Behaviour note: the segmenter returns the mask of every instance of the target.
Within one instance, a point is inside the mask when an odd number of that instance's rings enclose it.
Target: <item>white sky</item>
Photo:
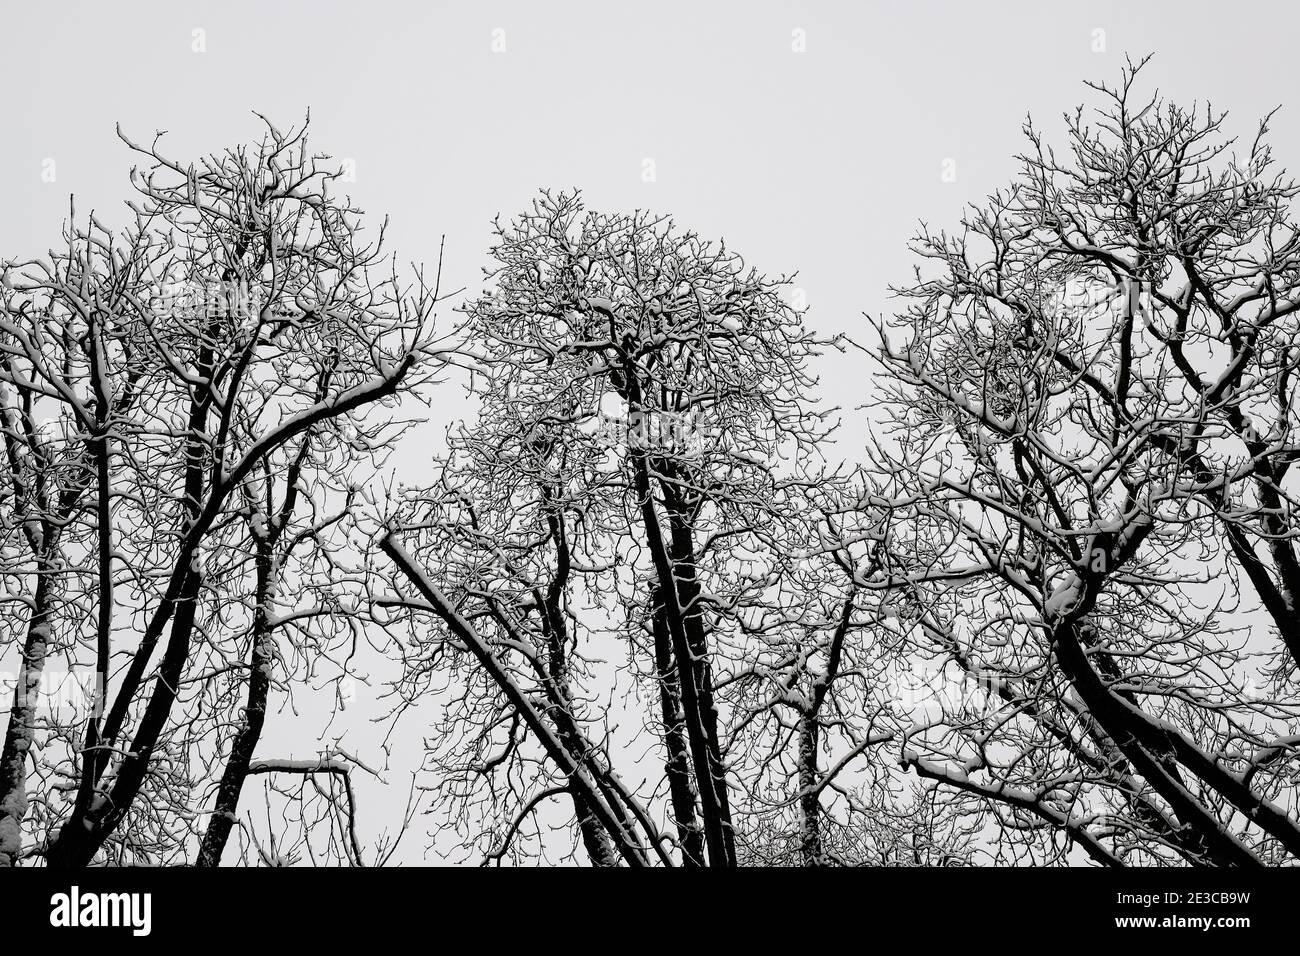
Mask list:
[[[722,237],[764,272],[798,272],[819,331],[864,331],[860,315],[888,308],[887,285],[909,277],[905,242],[921,218],[937,226],[954,224],[964,203],[977,200],[1009,179],[1026,112],[1051,131],[1084,94],[1083,79],[1115,81],[1124,56],[1157,52],[1147,78],[1179,100],[1206,99],[1231,110],[1240,131],[1294,90],[1294,31],[1283,21],[1300,17],[1283,4],[1237,3],[1230,17],[1210,3],[803,3],[786,0],[638,4],[585,2],[170,2],[22,5],[6,11],[0,80],[10,92],[0,164],[0,256],[27,256],[55,241],[70,195],[108,219],[126,196],[130,157],[113,133],[117,121],[137,140],[166,128],[171,155],[188,158],[259,134],[254,108],[286,127],[312,110],[315,147],[356,161],[355,199],[375,217],[390,215],[392,246],[407,260],[436,261],[439,237],[447,235],[447,275],[453,287],[478,281],[493,215],[521,211],[539,186],[582,187],[593,208],[664,210],[706,237]],[[828,362],[824,388],[832,402],[853,406],[863,390],[861,359]],[[1300,115],[1284,110],[1273,126],[1277,155],[1300,166]],[[956,161],[956,183],[940,179],[945,159]],[[795,29],[806,31],[806,53],[791,50]],[[643,182],[643,160],[654,159],[656,182]],[[1106,53],[1093,53],[1096,29],[1105,30]],[[206,53],[193,52],[195,29],[204,30]],[[55,161],[55,182],[40,177],[46,159]],[[493,53],[494,30],[504,31],[505,52]]]
[[[590,207],[617,211],[651,207],[708,237],[721,237],[764,272],[799,272],[814,329],[863,333],[862,313],[887,309],[886,287],[910,276],[905,243],[922,218],[937,227],[954,225],[964,206],[1007,182],[1027,111],[1059,142],[1060,115],[1085,98],[1084,79],[1116,81],[1125,55],[1158,54],[1146,71],[1147,83],[1184,102],[1209,99],[1234,113],[1230,128],[1249,136],[1255,119],[1293,94],[1296,9],[1281,4],[1172,2],[1064,4],[924,2],[801,3],[790,0],[633,3],[489,2],[173,2],[28,4],[6,8],[0,59],[0,84],[8,93],[0,162],[0,257],[28,258],[54,243],[70,197],[108,222],[128,194],[129,154],[113,133],[117,121],[138,141],[167,128],[166,151],[182,159],[259,135],[254,108],[284,128],[312,110],[314,146],[357,164],[352,196],[377,219],[389,214],[391,247],[406,259],[433,263],[445,233],[449,286],[476,285],[494,215],[521,211],[539,186],[583,187]],[[830,402],[851,407],[867,394],[866,366],[857,356],[826,362],[823,390]],[[1282,110],[1271,138],[1281,163],[1300,168],[1300,112]],[[461,390],[448,387],[443,414],[455,414]],[[806,53],[791,50],[794,30],[805,30]],[[956,182],[940,178],[947,159],[956,161]],[[654,160],[656,182],[643,181],[644,160]],[[1098,29],[1105,31],[1105,53],[1092,51]],[[202,30],[206,52],[194,52],[195,30]],[[41,180],[53,159],[55,182]]]

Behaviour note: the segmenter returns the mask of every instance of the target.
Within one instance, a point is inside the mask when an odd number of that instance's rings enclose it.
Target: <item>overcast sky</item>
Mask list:
[[[538,187],[582,187],[591,206],[616,212],[651,207],[708,237],[719,237],[768,273],[798,272],[814,328],[827,332],[862,331],[861,313],[888,309],[887,286],[908,278],[906,242],[920,219],[939,227],[956,223],[962,208],[1008,181],[1027,112],[1059,143],[1062,113],[1085,98],[1084,80],[1116,81],[1125,56],[1156,52],[1145,81],[1181,101],[1208,100],[1233,112],[1232,128],[1242,133],[1293,91],[1296,12],[1281,4],[1139,3],[801,3],[784,0],[698,3],[378,2],[172,3],[27,4],[6,9],[0,75],[7,96],[4,149],[0,149],[0,257],[28,258],[54,243],[71,194],[109,223],[129,195],[130,155],[113,133],[116,122],[137,140],[167,129],[166,153],[184,159],[259,135],[255,109],[285,127],[311,109],[314,147],[356,163],[352,197],[375,218],[389,215],[392,246],[406,260],[433,262],[445,233],[449,283],[476,287],[494,216],[523,210]],[[862,359],[856,356],[826,363],[825,392],[831,401],[850,407],[866,395]],[[1273,144],[1282,163],[1300,168],[1300,114],[1285,109],[1274,123]]]
[[[30,256],[54,241],[70,195],[107,218],[127,195],[128,152],[114,137],[115,122],[137,139],[166,128],[171,155],[189,157],[258,135],[256,109],[286,127],[311,108],[315,147],[355,162],[354,197],[370,214],[391,216],[392,247],[409,260],[432,261],[446,234],[448,278],[456,285],[477,283],[494,215],[522,210],[538,187],[581,187],[594,208],[663,210],[707,237],[722,237],[762,271],[799,272],[815,328],[829,332],[861,330],[861,315],[888,307],[887,286],[909,275],[905,242],[920,219],[942,226],[1011,175],[1026,113],[1055,134],[1063,112],[1084,98],[1084,79],[1114,81],[1125,56],[1157,52],[1147,77],[1171,96],[1229,107],[1241,131],[1291,90],[1295,13],[1282,4],[1236,4],[1230,16],[1209,3],[802,3],[785,0],[698,3],[424,2],[30,4],[7,11],[0,74],[8,91],[6,149],[0,151],[0,256]],[[862,385],[855,360],[828,363],[825,388],[833,401],[852,405]],[[1300,167],[1300,116],[1284,110],[1274,125],[1278,158]],[[944,160],[955,162],[956,182],[943,181]]]

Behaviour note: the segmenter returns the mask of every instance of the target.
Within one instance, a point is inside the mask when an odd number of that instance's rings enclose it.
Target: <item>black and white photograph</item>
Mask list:
[[[1183,947],[1192,933],[1228,948],[1286,927],[1300,872],[1300,178],[1300,11],[1286,3],[807,0],[436,0],[4,1],[0,77],[6,92],[0,190],[0,916],[6,943],[230,939],[342,946],[344,935],[608,949],[640,934],[685,952],[724,932],[838,934],[857,915],[864,944],[1071,939]],[[736,872],[634,876],[640,868]]]

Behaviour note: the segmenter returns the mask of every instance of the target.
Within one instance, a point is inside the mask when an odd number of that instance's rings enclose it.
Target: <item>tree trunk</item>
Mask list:
[[[43,561],[37,570],[38,578],[32,612],[28,625],[13,703],[0,757],[0,866],[12,866],[17,863],[22,847],[22,825],[28,806],[26,791],[27,756],[33,742],[41,681],[52,635],[52,617],[56,591],[55,570]]]
[[[691,782],[679,683],[672,656],[672,646],[661,595],[657,590],[652,621],[666,758],[665,769],[669,787],[674,819],[685,866],[700,867],[704,865],[704,837],[697,818],[696,794]]]
[[[801,817],[800,844],[800,856],[803,867],[818,867],[824,865],[821,829],[821,811],[819,795],[815,789],[818,783],[818,772],[817,761],[820,727],[815,714],[808,713],[802,716],[799,722],[799,773],[798,782],[800,793],[799,802]]]
[[[235,819],[238,802],[256,746],[260,738],[264,724],[274,662],[275,648],[270,632],[267,604],[272,577],[272,555],[268,544],[258,540],[256,599],[257,604],[254,616],[248,690],[243,719],[235,736],[219,787],[216,801],[196,862],[199,867],[218,867]]]

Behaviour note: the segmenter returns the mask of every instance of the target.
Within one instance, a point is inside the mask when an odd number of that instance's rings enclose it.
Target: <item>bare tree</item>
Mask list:
[[[462,783],[448,796],[489,824],[487,856],[498,859],[542,800],[564,791],[591,862],[653,862],[665,840],[674,844],[673,863],[734,866],[743,854],[737,814],[750,812],[751,781],[737,779],[729,739],[754,719],[721,696],[776,682],[771,663],[755,671],[757,650],[779,628],[828,634],[831,672],[818,688],[806,665],[817,654],[810,648],[781,663],[791,681],[813,680],[799,744],[811,779],[819,749],[817,716],[841,660],[852,658],[864,624],[847,620],[855,591],[851,575],[839,570],[841,596],[827,603],[804,587],[799,608],[781,607],[783,580],[797,572],[796,553],[828,565],[805,514],[808,494],[834,478],[821,470],[817,446],[828,430],[811,396],[810,362],[822,346],[783,297],[785,281],[763,278],[730,252],[647,214],[603,215],[586,211],[577,196],[544,193],[529,212],[497,232],[490,291],[465,309],[481,415],[474,426],[453,431],[436,487],[413,490],[394,516],[386,548],[400,567],[390,586],[409,595],[393,602],[440,618],[447,631],[420,622],[403,697],[412,701],[436,681],[464,688],[465,696],[437,739],[456,746],[435,750],[436,766]],[[618,757],[650,746],[663,766],[649,792],[623,786],[615,768]],[[610,715],[616,695],[637,712],[649,742]],[[812,813],[818,796],[809,785],[802,807]],[[644,709],[643,687],[657,704]]]
[[[1271,166],[1263,123],[1245,155],[1231,155],[1221,114],[1135,96],[1139,65],[1128,67],[1117,90],[1098,85],[1099,110],[1067,116],[1068,151],[1059,157],[1032,125],[1018,180],[965,217],[958,234],[923,232],[914,246],[922,261],[894,338],[884,331],[880,358],[891,383],[877,403],[893,430],[876,447],[877,490],[868,509],[887,525],[885,574],[861,583],[886,589],[907,611],[896,628],[911,653],[940,663],[980,692],[932,709],[901,740],[901,760],[971,814],[988,814],[1006,838],[997,851],[1016,861],[1048,862],[1077,847],[1102,864],[1179,863],[1250,866],[1293,859],[1297,853],[1295,667],[1290,579],[1296,533],[1286,478],[1297,447],[1291,437],[1298,241],[1286,207],[1296,188]],[[1272,622],[1269,633],[1249,626],[1249,597],[1234,588],[1242,571]]]
[[[660,215],[593,213],[577,194],[544,192],[515,220],[497,223],[485,284],[450,337],[434,334],[440,277],[397,270],[301,127],[186,164],[123,137],[139,162],[125,230],[72,214],[59,252],[4,266],[0,292],[0,657],[16,674],[0,760],[0,863],[385,863],[422,801],[439,821],[432,847],[485,865],[578,859],[599,866],[1072,864],[1262,866],[1300,859],[1300,522],[1295,505],[1300,241],[1288,207],[1299,188],[1272,164],[1265,122],[1239,146],[1221,113],[1137,95],[1142,64],[1129,64],[1116,88],[1094,85],[1098,108],[1069,114],[1060,150],[1029,122],[1019,176],[944,233],[922,227],[900,312],[881,326],[866,401],[873,428],[865,463],[830,462],[836,411],[817,402],[817,358],[847,342],[817,336],[789,295],[791,277],[770,277]],[[328,725],[347,702],[367,647],[390,700],[389,739],[423,720],[422,764],[395,836],[366,841],[359,826],[358,781],[386,773],[329,726],[285,752],[264,753],[276,710],[305,694]],[[429,385],[451,365],[467,377],[473,410],[430,455],[430,470],[394,486],[385,455],[421,413]]]
[[[355,507],[384,447],[402,428],[366,411],[414,391],[438,369],[432,322],[438,287],[419,274],[402,280],[376,240],[363,240],[359,212],[334,192],[339,177],[307,148],[306,128],[283,132],[267,122],[263,140],[185,165],[126,139],[147,165],[134,173],[133,224],[117,236],[97,221],[70,227],[67,253],[9,267],[2,328],[7,450],[6,529],[24,528],[26,549],[5,570],[36,582],[24,603],[29,624],[17,705],[11,710],[0,787],[7,860],[33,852],[55,865],[83,865],[95,858],[166,860],[183,853],[196,821],[194,797],[217,770],[216,799],[198,859],[219,862],[246,777],[281,765],[253,759],[273,686],[310,677],[339,681],[346,673],[364,572],[349,559]],[[80,731],[57,728],[65,746],[34,754],[35,718],[26,694],[53,646],[66,653],[73,670],[89,646],[98,680]],[[45,788],[35,822],[49,835],[22,849],[23,778],[38,759]],[[37,421],[42,401],[53,410],[47,434]],[[342,854],[357,863],[355,838]],[[321,771],[339,769],[332,755]]]

